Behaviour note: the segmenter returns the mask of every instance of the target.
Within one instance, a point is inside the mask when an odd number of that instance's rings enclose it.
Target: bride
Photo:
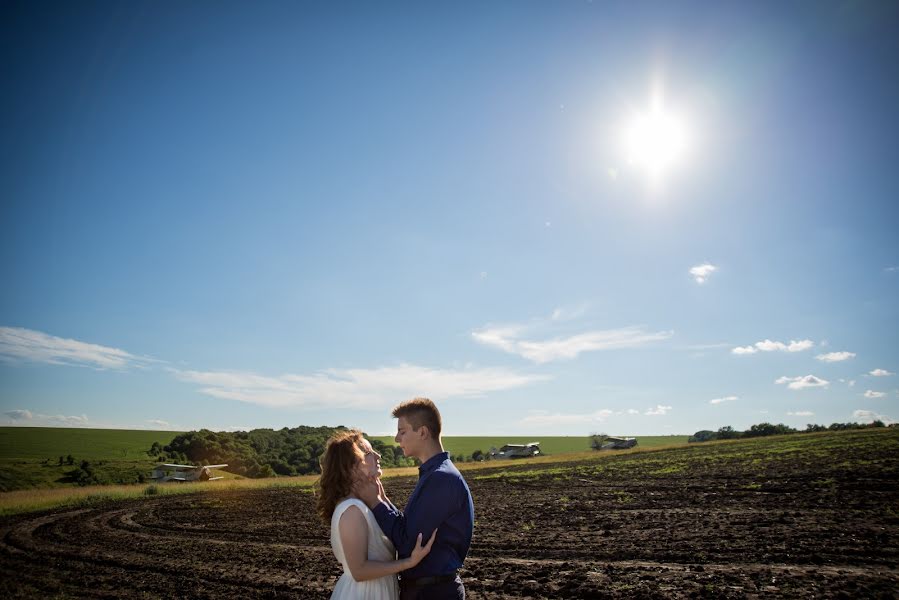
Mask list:
[[[382,474],[379,461],[380,456],[358,430],[336,432],[327,442],[321,461],[320,493],[317,504],[317,511],[322,520],[331,527],[331,544],[333,552],[343,568],[343,573],[339,579],[332,594],[331,599],[396,600],[399,596],[396,573],[415,567],[430,551],[436,535],[436,529],[426,544],[422,546],[422,534],[419,533],[416,545],[409,558],[396,560],[396,551],[390,540],[384,535],[370,510],[353,492],[359,484],[376,479]]]

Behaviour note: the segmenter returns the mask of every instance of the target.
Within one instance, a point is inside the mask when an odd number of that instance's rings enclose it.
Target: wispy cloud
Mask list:
[[[777,351],[784,352],[800,352],[814,347],[814,342],[810,340],[792,340],[787,344],[782,342],[766,339],[752,345],[741,347],[736,347],[732,349],[732,353],[739,355],[754,354],[758,352],[773,352]]]
[[[51,415],[36,413],[23,409],[5,411],[3,414],[6,418],[7,424],[16,425],[39,426],[72,427],[86,427],[90,426],[89,418],[85,415],[73,415],[69,416],[60,414],[55,415]]]
[[[558,307],[552,311],[550,318],[553,321],[564,321],[576,319],[583,316],[587,311],[589,306],[585,303],[574,306],[568,306]]]
[[[155,361],[146,357],[140,357],[120,349],[71,339],[57,337],[38,331],[12,327],[0,327],[0,359],[9,362],[29,362],[60,365],[73,365],[91,367],[97,369],[123,369],[131,367],[140,367]]]
[[[878,391],[870,390],[871,389],[864,391],[864,397],[870,399],[874,399],[886,397],[886,393]]]
[[[482,396],[487,393],[517,388],[548,380],[550,376],[521,373],[500,368],[462,369],[439,369],[406,364],[370,369],[330,369],[309,375],[287,374],[276,376],[266,376],[250,372],[170,370],[181,380],[199,385],[201,393],[214,397],[273,407],[307,407],[311,406],[381,408],[415,396],[427,396],[440,399]]]
[[[884,369],[876,368],[869,372],[869,375],[877,377],[881,377],[894,375],[894,373]]]
[[[651,416],[655,416],[666,415],[673,408],[672,406],[656,405],[656,407],[647,409],[644,413],[644,415]]]
[[[870,423],[876,420],[880,421],[887,425],[897,422],[885,415],[879,414],[873,411],[862,409],[853,411],[853,417],[863,422]]]
[[[824,354],[818,354],[815,358],[820,361],[829,363],[845,361],[853,358],[857,355],[853,352],[843,351],[838,352],[832,352]]]
[[[599,351],[639,347],[669,338],[673,335],[672,331],[651,332],[641,325],[608,330],[595,330],[568,336],[563,336],[540,340],[523,338],[530,328],[523,325],[503,325],[501,326],[488,326],[480,330],[472,332],[472,337],[479,343],[498,348],[506,352],[519,355],[539,364],[560,360],[573,359],[585,352]]]
[[[808,375],[804,376],[790,377],[782,376],[775,381],[776,384],[787,384],[788,389],[799,390],[811,388],[827,387],[829,382],[813,375]]]
[[[716,405],[724,403],[738,400],[738,396],[728,396],[720,398],[716,398],[709,401],[709,404]]]
[[[5,411],[3,414],[10,419],[16,421],[25,421],[33,419],[33,413],[27,410],[11,410],[9,411]]]
[[[698,284],[703,284],[713,272],[717,271],[719,268],[709,263],[705,263],[703,264],[694,266],[689,270],[690,274]]]
[[[159,419],[152,419],[146,421],[147,424],[155,428],[167,428],[171,426],[169,422]]]
[[[796,411],[794,412],[787,412],[786,414],[789,416],[794,416],[809,417],[814,416],[815,413],[810,411]]]
[[[884,272],[889,273],[894,273],[899,272],[899,266],[888,266],[883,269]]]

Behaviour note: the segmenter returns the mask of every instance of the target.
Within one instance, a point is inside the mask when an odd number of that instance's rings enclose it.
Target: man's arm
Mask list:
[[[341,543],[350,573],[355,581],[366,581],[394,574],[413,567],[419,563],[430,551],[435,538],[433,534],[427,544],[422,545],[422,536],[419,534],[410,557],[392,561],[378,561],[368,559],[368,526],[364,515],[357,506],[350,506],[340,517],[338,526]]]
[[[461,481],[449,474],[435,472],[428,476],[427,480],[423,481],[417,495],[406,508],[405,513],[400,511],[386,500],[381,500],[373,507],[372,511],[384,533],[390,538],[401,557],[409,556],[415,544],[419,532],[426,537],[430,536],[434,530],[439,528],[454,513],[459,510],[461,498]]]

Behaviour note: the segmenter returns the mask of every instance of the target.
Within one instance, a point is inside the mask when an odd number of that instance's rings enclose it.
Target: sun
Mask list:
[[[623,142],[625,154],[628,164],[645,172],[653,181],[657,181],[670,171],[684,162],[690,150],[690,138],[688,124],[682,116],[666,107],[661,97],[656,95],[649,110],[640,112],[634,112],[627,121],[623,129]]]

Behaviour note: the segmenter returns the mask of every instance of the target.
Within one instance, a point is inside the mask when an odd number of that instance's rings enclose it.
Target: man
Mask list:
[[[391,539],[401,558],[409,557],[420,532],[426,540],[436,528],[437,535],[430,553],[416,566],[400,574],[400,600],[422,600],[465,599],[465,590],[457,571],[461,568],[471,543],[474,519],[473,502],[467,484],[443,447],[440,437],[442,428],[440,414],[433,402],[425,398],[416,398],[398,405],[393,411],[393,417],[398,419],[396,441],[407,457],[417,458],[420,462],[420,478],[403,511],[396,508],[388,498],[379,479],[359,492],[363,500],[371,509],[385,535]]]

